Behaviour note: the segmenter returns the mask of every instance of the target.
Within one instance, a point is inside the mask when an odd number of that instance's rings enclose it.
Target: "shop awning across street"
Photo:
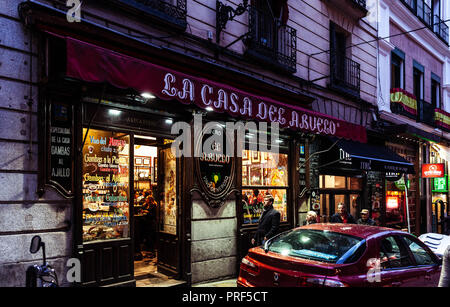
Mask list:
[[[336,144],[343,152],[341,159],[351,162],[352,168],[370,171],[378,171],[388,173],[398,173],[415,174],[414,165],[405,159],[384,146],[369,144],[364,144],[357,142],[340,139]],[[334,137],[332,141],[336,142],[337,141]]]
[[[203,109],[207,109],[222,113],[227,113],[232,116],[249,120],[272,122],[278,122],[281,127],[311,133],[337,137],[364,143],[367,142],[366,130],[363,126],[344,121],[330,116],[268,98],[252,94],[225,84],[180,72],[98,46],[71,38],[66,36],[67,58],[66,76],[70,78],[96,83],[108,83],[118,88],[125,89],[131,88],[141,93],[148,92],[163,100],[175,100],[187,105],[193,103]]]

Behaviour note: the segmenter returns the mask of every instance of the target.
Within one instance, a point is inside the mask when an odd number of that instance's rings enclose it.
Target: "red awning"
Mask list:
[[[176,100],[184,104],[194,104],[204,109],[209,107],[218,112],[226,112],[234,117],[270,122],[278,122],[283,127],[306,132],[345,138],[365,143],[367,139],[366,131],[364,127],[323,114],[284,103],[265,97],[257,96],[227,85],[176,71],[94,45],[67,37],[66,41],[67,45],[67,69],[66,73],[68,77],[88,82],[101,83],[106,82],[118,88],[132,88],[141,93],[149,92],[163,100]]]

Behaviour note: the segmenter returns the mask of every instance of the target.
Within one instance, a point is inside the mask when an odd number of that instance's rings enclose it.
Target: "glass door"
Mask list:
[[[80,243],[76,245],[82,268],[82,279],[81,284],[87,286],[100,286],[124,282],[132,282],[133,277],[132,256],[132,230],[130,226],[130,209],[133,205],[133,198],[129,197],[132,189],[130,185],[131,177],[130,167],[132,152],[131,136],[127,133],[103,129],[90,129],[84,128],[82,131],[84,140],[80,160],[81,167],[80,174],[80,185],[81,196],[78,204],[80,211],[81,224]]]
[[[172,152],[171,147],[171,140],[164,140],[165,145],[158,148],[158,199],[159,203],[158,226],[158,270],[162,270],[169,274],[178,274],[180,258],[179,260],[180,243],[178,239],[179,219],[178,221],[179,204],[178,200],[179,190],[179,184],[178,167],[179,161]]]

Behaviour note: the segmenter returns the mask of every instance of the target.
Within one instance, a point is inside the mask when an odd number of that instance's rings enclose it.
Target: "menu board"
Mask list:
[[[83,174],[82,180],[83,196],[83,242],[90,241],[129,237],[129,144],[130,136],[123,133],[90,129],[83,129],[83,136],[88,132],[83,149],[83,166],[82,170]]]
[[[66,196],[70,195],[73,191],[72,182],[73,156],[72,143],[72,107],[62,103],[51,103],[51,112],[49,132],[50,145],[49,156],[49,181],[58,187]]]

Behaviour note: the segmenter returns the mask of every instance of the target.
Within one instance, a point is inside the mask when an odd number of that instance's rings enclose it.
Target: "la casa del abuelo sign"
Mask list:
[[[203,109],[210,108],[216,112],[227,113],[234,117],[270,122],[278,122],[281,127],[312,133],[345,138],[365,143],[367,139],[366,131],[364,127],[323,114],[296,106],[282,103],[273,99],[252,94],[230,86],[199,77],[186,74],[119,53],[107,49],[70,38],[66,38],[67,48],[67,66],[66,75],[71,78],[98,83],[107,82],[118,88],[133,88],[141,93],[149,92],[164,100],[176,100],[184,104],[195,104]],[[115,69],[107,69],[112,66]]]
[[[208,127],[204,127],[201,132],[200,136],[196,137],[194,165],[200,187],[194,187],[191,192],[195,191],[199,192],[205,201],[210,207],[217,208],[222,206],[229,195],[237,190],[233,188],[235,176],[235,158],[229,154],[229,148],[233,148],[233,139],[226,134],[224,138],[222,135],[224,132],[220,126],[216,123],[211,128],[212,122]]]

